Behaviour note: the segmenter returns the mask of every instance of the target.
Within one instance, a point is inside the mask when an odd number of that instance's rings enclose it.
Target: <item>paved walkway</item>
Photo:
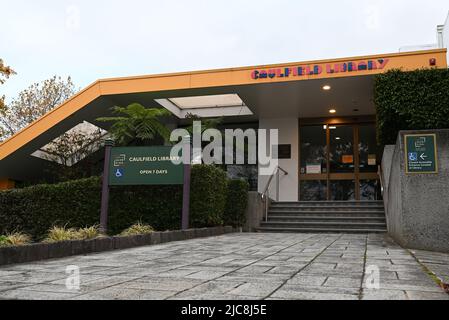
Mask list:
[[[217,237],[205,238],[118,251],[25,264],[0,267],[0,299],[249,299],[449,299],[449,297],[423,269],[423,264],[436,270],[441,277],[449,278],[449,255],[417,251],[412,255],[383,235],[313,234],[230,234]],[[66,287],[66,268],[69,264],[80,267],[81,285],[78,291]],[[376,284],[376,270],[380,270],[379,289],[367,288]]]

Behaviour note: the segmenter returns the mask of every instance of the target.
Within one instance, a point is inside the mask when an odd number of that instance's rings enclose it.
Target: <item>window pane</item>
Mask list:
[[[382,198],[381,196],[380,183],[378,180],[360,180],[360,200],[381,200]]]
[[[327,199],[327,185],[325,180],[319,180],[315,181],[311,180],[313,181],[301,181],[300,184],[300,200],[303,201],[323,201]]]
[[[326,173],[326,129],[322,126],[306,126],[300,128],[300,139],[301,143],[300,156],[300,174],[313,174]]]
[[[332,173],[337,173],[354,172],[354,162],[353,139],[353,126],[330,126],[330,169]]]
[[[374,125],[364,125],[359,127],[359,146],[360,168],[360,172],[377,172],[377,166],[380,162],[379,161],[379,149],[377,145],[376,136],[376,130]]]
[[[228,178],[233,179],[245,179],[249,184],[249,191],[257,191],[258,185],[258,169],[257,165],[228,165],[226,169]]]
[[[334,181],[330,181],[330,200],[344,201],[345,200],[355,200],[355,181],[353,180],[336,180]]]

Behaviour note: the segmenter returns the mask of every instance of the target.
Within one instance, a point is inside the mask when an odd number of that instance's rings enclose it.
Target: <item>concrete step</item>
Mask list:
[[[384,211],[345,211],[341,210],[337,211],[328,210],[324,211],[308,211],[304,210],[304,211],[299,210],[293,211],[294,210],[274,209],[270,208],[268,212],[268,216],[277,216],[275,215],[288,216],[296,215],[301,216],[324,216],[324,217],[333,215],[338,216],[346,216],[350,217],[355,216],[366,216],[385,217]]]
[[[387,232],[386,228],[376,228],[378,229],[373,228],[369,229],[343,228],[312,228],[308,227],[294,228],[287,228],[265,227],[260,227],[256,229],[259,232],[263,232],[286,233],[364,233],[362,234],[369,233],[385,233]]]
[[[269,207],[275,209],[285,210],[318,211],[325,211],[323,210],[336,211],[340,210],[347,211],[384,211],[384,206],[350,206],[346,205],[332,206],[327,205],[327,206],[322,205],[320,206],[293,205],[276,204]]]
[[[272,202],[268,212],[268,221],[263,221],[257,230],[261,232],[305,232],[328,233],[383,233],[387,232],[386,220],[384,210],[383,201],[317,201],[307,202],[302,201],[298,202]]]
[[[287,201],[283,202],[279,201],[273,201],[272,200],[271,205],[294,205],[317,206],[382,206],[384,205],[382,200],[377,200],[379,201]]]
[[[290,216],[272,215],[268,215],[268,222],[306,222],[310,221],[323,222],[342,222],[346,221],[351,222],[372,222],[385,223],[386,221],[385,216],[374,217],[354,216],[350,217],[330,215],[326,216],[296,216],[292,215]]]
[[[266,222],[262,222],[260,227],[289,228],[301,228],[305,227],[320,228],[329,228],[360,229],[386,229],[386,222],[358,222],[350,221],[352,222],[344,221],[335,222],[333,221],[313,221],[295,222],[285,221],[275,222],[270,221]]]

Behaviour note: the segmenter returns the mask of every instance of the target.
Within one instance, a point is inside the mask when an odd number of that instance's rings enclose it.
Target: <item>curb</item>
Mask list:
[[[21,246],[11,247],[0,247],[0,266],[5,265],[22,263],[80,255],[117,250],[127,249],[131,248],[192,239],[215,236],[237,232],[237,230],[229,226],[219,227],[205,228],[156,232],[144,235],[103,237],[89,240],[83,240],[65,241],[53,243],[38,243]]]

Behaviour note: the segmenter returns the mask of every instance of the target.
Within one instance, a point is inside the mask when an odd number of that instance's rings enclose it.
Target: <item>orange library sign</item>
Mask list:
[[[367,60],[356,62],[350,61],[348,62],[330,63],[323,65],[318,64],[293,67],[279,68],[255,70],[251,72],[251,78],[255,80],[260,79],[266,79],[296,77],[325,74],[348,73],[373,70],[381,70],[385,68],[389,61],[389,58],[379,58],[381,59]]]

